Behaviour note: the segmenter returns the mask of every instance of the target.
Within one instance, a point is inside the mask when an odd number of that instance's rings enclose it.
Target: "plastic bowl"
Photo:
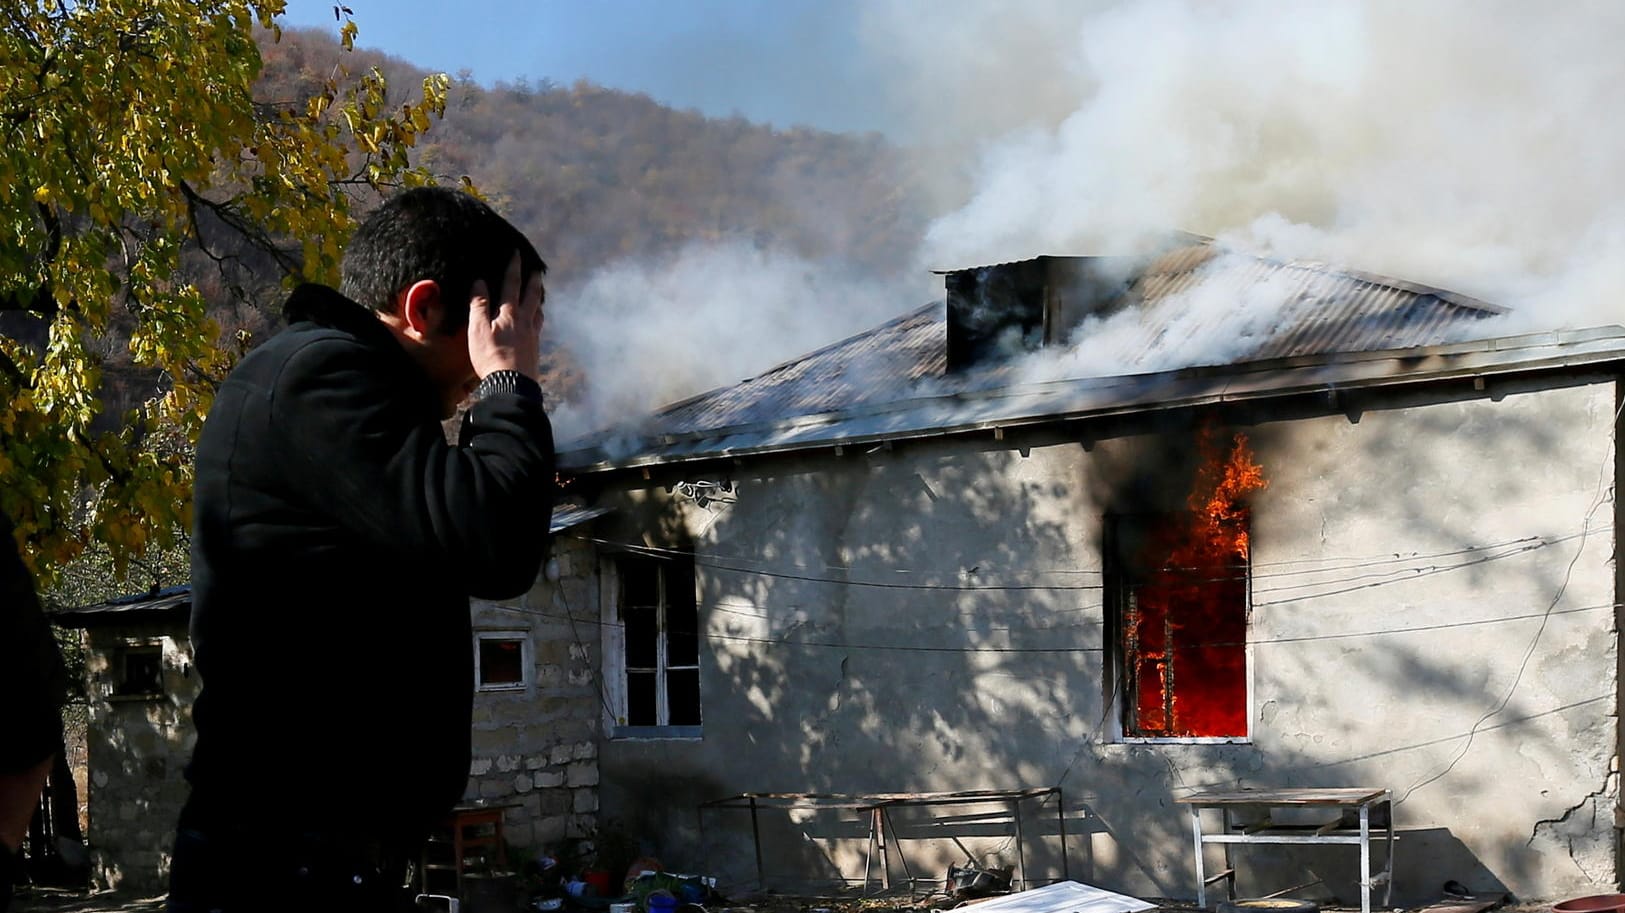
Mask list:
[[[1556,903],[1553,907],[1554,913],[1625,913],[1625,894],[1604,894],[1581,897]]]

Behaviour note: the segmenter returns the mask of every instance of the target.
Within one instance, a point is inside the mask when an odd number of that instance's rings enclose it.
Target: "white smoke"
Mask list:
[[[1187,0],[875,0],[856,6],[871,55],[863,64],[901,119],[893,134],[911,145],[939,208],[909,273],[927,284],[903,288],[840,279],[826,267],[743,247],[695,248],[662,263],[617,265],[594,277],[576,298],[551,309],[550,328],[589,369],[590,400],[560,411],[561,435],[617,424],[685,396],[734,382],[908,310],[942,288],[924,272],[1052,255],[1140,252],[1175,228],[1213,236],[1228,246],[1369,271],[1453,290],[1516,309],[1494,333],[1625,322],[1614,298],[1625,289],[1625,198],[1615,179],[1625,171],[1625,131],[1612,116],[1618,89],[1625,81],[1625,3],[1578,0],[1552,9],[1522,2],[1319,0],[1313,3]],[[1150,348],[1130,314],[1090,323],[1071,354],[1048,353],[1021,373],[1029,379],[1220,363],[1245,354],[1278,313],[1288,290],[1267,284],[1240,295],[1221,286],[1196,288],[1174,304],[1186,310]]]
[[[924,239],[923,264],[959,266],[1053,254],[1120,252],[1169,229],[1185,229],[1263,247],[1282,257],[1322,260],[1445,287],[1518,309],[1526,328],[1621,322],[1613,299],[1625,285],[1625,197],[1615,184],[1625,167],[1625,132],[1611,115],[1625,77],[1625,3],[1577,2],[1554,8],[1515,2],[1318,0],[1314,3],[1176,1],[979,3],[975,0],[892,0],[870,5],[865,25],[873,47],[896,65],[899,109],[914,112],[914,130],[949,208]]]
[[[1226,253],[1203,265],[1201,279],[1187,290],[1159,301],[1155,307],[1164,317],[1154,322],[1155,332],[1150,333],[1139,309],[1128,308],[1106,317],[1088,317],[1072,334],[1072,346],[1053,352],[1042,352],[1024,361],[1017,376],[1023,382],[1155,372],[1202,364],[1222,364],[1250,355],[1273,331],[1283,310],[1294,302],[1301,288],[1301,278],[1282,270],[1260,279],[1250,257]]]
[[[584,396],[550,408],[559,442],[582,433],[630,422],[674,401],[752,377],[781,363],[871,327],[929,299],[921,286],[851,278],[836,266],[809,261],[792,254],[737,244],[695,245],[659,260],[614,264],[595,273],[566,300],[549,301],[546,333],[587,368]]]

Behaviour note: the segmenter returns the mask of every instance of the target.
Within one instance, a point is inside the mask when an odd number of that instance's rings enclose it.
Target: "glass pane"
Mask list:
[[[670,725],[699,725],[701,721],[699,678],[699,670],[675,670],[668,673],[667,687],[668,691],[669,721]]]
[[[162,675],[162,652],[160,647],[130,649],[124,654],[123,675],[115,693],[123,695],[163,694]]]
[[[657,609],[652,606],[638,607],[623,607],[623,619],[625,626],[625,655],[627,668],[655,668],[657,664],[658,644]]]
[[[1246,736],[1247,726],[1246,610],[1248,566],[1245,548],[1246,514],[1223,523],[1203,522],[1197,514],[1176,514],[1120,520],[1128,533],[1119,541],[1139,540],[1138,550],[1129,558],[1121,633],[1123,660],[1132,678],[1127,734],[1183,738]]]
[[[657,725],[656,710],[656,672],[627,672],[627,725],[642,726]]]
[[[524,682],[522,641],[518,639],[482,639],[479,643],[479,663],[480,685],[520,684]]]
[[[651,607],[658,604],[658,577],[660,562],[649,558],[626,556],[617,560],[621,584],[621,604],[623,609],[634,606]]]
[[[697,613],[691,598],[686,605],[674,603],[667,608],[668,641],[668,666],[698,665],[698,622]]]

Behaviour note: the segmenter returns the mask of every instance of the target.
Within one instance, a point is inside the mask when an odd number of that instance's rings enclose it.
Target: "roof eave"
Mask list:
[[[1200,386],[1202,391],[1154,398],[1134,397],[1112,405],[971,420],[864,433],[818,435],[817,429],[856,424],[866,418],[907,413],[921,404],[968,403],[992,397],[1009,398],[1041,385],[901,400],[871,409],[803,416],[781,422],[710,429],[692,434],[659,436],[659,445],[618,458],[605,457],[595,448],[559,453],[560,469],[579,476],[723,459],[735,459],[834,447],[858,447],[1116,416],[1300,396],[1319,392],[1440,383],[1463,378],[1593,367],[1625,361],[1625,328],[1615,326],[1505,337],[1428,347],[1294,358],[1101,379],[1147,390]],[[1354,369],[1384,362],[1407,362],[1401,371],[1358,376]],[[759,443],[707,448],[705,442],[758,434]],[[1424,367],[1411,363],[1441,360],[1445,363]],[[1330,380],[1325,375],[1341,370],[1346,376]]]

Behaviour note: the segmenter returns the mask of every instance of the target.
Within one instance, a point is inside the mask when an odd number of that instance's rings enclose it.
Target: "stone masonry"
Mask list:
[[[473,603],[475,630],[516,635],[528,641],[530,665],[523,689],[476,692],[474,699],[473,754],[464,801],[505,807],[504,830],[514,864],[564,839],[592,837],[599,807],[599,739],[603,708],[597,670],[599,643],[597,578],[594,552],[575,540],[561,540],[543,578],[523,597],[502,603]],[[88,733],[89,844],[97,886],[157,893],[167,882],[173,829],[188,790],[182,775],[195,741],[191,712],[201,682],[193,667],[184,620],[96,626],[89,630],[88,682],[91,705]],[[120,651],[131,647],[162,646],[162,696],[114,696]]]
[[[87,667],[90,707],[87,739],[89,771],[88,785],[89,827],[87,839],[92,858],[92,879],[99,886],[151,892],[161,890],[167,881],[173,830],[188,789],[182,775],[194,743],[191,709],[199,687],[183,622],[171,630],[152,624],[93,628],[88,632],[90,652]],[[134,646],[162,645],[162,697],[114,697],[118,651]]]
[[[474,704],[473,756],[464,801],[505,807],[504,834],[516,862],[569,838],[588,839],[595,831],[599,801],[598,745],[603,713],[597,672],[599,645],[597,578],[594,553],[579,541],[559,539],[542,579],[522,598],[501,603],[475,602],[475,629],[488,632],[523,632],[529,639],[531,662],[529,681],[523,690],[477,692]]]

